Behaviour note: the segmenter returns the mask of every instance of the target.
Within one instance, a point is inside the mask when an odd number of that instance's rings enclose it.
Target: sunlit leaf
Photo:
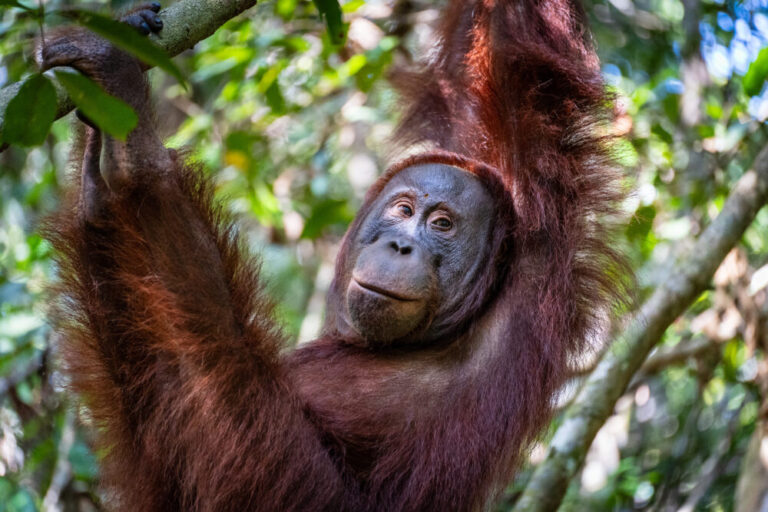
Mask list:
[[[342,7],[342,11],[345,13],[353,13],[365,4],[365,0],[352,0],[345,3]]]
[[[286,21],[292,18],[296,9],[297,5],[297,0],[276,0],[274,9],[276,14]]]
[[[269,68],[264,74],[261,78],[258,84],[258,91],[261,93],[265,93],[273,84],[277,79],[281,70],[281,65],[276,65]]]
[[[766,80],[768,77],[768,48],[764,48],[759,53],[755,60],[750,65],[743,79],[743,83],[745,91],[749,96],[754,96],[760,93]]]
[[[57,104],[56,91],[51,82],[44,75],[36,74],[26,81],[19,90],[15,97],[10,101],[6,109],[2,137],[2,142],[23,146],[35,146],[43,143],[55,118]]]
[[[211,52],[200,59],[200,68],[191,76],[195,82],[199,82],[229,71],[239,66],[244,65],[251,61],[256,53],[253,49],[239,46],[227,46],[215,51]]]
[[[365,52],[365,64],[358,70],[354,74],[356,84],[360,90],[367,92],[380,77],[391,61],[392,55],[392,51],[397,45],[398,38],[393,37],[385,37],[380,42],[376,48]]]
[[[269,186],[262,182],[258,182],[254,184],[254,199],[251,204],[252,212],[263,225],[270,226],[276,226],[280,221],[280,216],[281,212],[279,203],[273,192]]]
[[[159,67],[173,76],[181,83],[185,84],[184,76],[165,51],[157,46],[128,24],[100,15],[86,11],[73,10],[65,13],[68,18],[96,33],[108,40],[118,47],[134,55],[147,65]]]
[[[269,68],[262,76],[258,84],[258,91],[263,94],[268,105],[273,112],[278,115],[285,113],[286,109],[286,102],[278,83],[278,78],[283,66],[283,62],[278,62],[277,64]]]
[[[311,44],[307,40],[302,37],[291,37],[281,38],[274,41],[271,45],[276,47],[281,46],[296,52],[305,52],[311,48]]]
[[[365,65],[367,61],[366,55],[362,54],[357,54],[348,59],[344,64],[345,72],[346,76],[353,76],[362,69]]]
[[[634,167],[638,164],[639,158],[637,151],[631,142],[626,139],[618,139],[611,147],[612,153],[617,162],[621,165],[628,168]]]
[[[248,155],[240,151],[234,150],[230,151],[226,151],[224,155],[224,163],[229,166],[233,166],[241,170],[246,170],[248,165],[249,160]]]
[[[127,136],[135,127],[138,121],[137,115],[127,103],[106,93],[101,87],[80,73],[63,70],[56,70],[55,75],[67,91],[74,104],[91,120],[101,129],[107,133],[121,140],[125,140]]]
[[[639,242],[646,238],[650,232],[653,225],[653,221],[656,215],[656,209],[652,206],[643,206],[638,209],[630,220],[629,224],[626,229],[626,233],[629,240],[633,242]]]
[[[723,108],[721,104],[713,102],[707,102],[705,109],[706,113],[712,118],[716,120],[720,119],[723,114]]]

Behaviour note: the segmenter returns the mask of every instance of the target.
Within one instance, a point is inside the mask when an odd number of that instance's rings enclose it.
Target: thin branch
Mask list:
[[[547,458],[539,465],[514,510],[519,511],[555,511],[560,504],[572,477],[577,473],[598,430],[612,413],[617,399],[623,394],[635,372],[640,368],[650,351],[661,338],[669,325],[692,304],[707,287],[715,271],[730,250],[739,240],[768,198],[768,146],[757,156],[753,169],[743,175],[733,189],[720,214],[705,230],[697,240],[689,254],[670,263],[667,277],[627,325],[626,329],[614,343],[584,384],[552,440]]]
[[[680,343],[665,350],[661,350],[651,355],[642,366],[637,375],[647,376],[655,374],[669,366],[683,363],[690,359],[698,357],[703,354],[715,349],[718,345],[717,341],[711,338],[705,337],[698,337],[689,341]]]
[[[43,500],[42,509],[45,512],[59,512],[63,509],[59,502],[61,494],[72,478],[72,466],[69,459],[70,454],[75,438],[75,411],[71,408],[67,410],[64,423],[62,430],[57,452],[57,458],[50,484],[46,492]]]
[[[637,377],[653,375],[667,367],[684,363],[690,359],[694,359],[718,346],[719,341],[709,337],[697,337],[692,339],[684,340],[673,346],[650,355],[637,373]],[[599,356],[595,361],[586,366],[577,368],[572,372],[572,376],[579,379],[587,377],[597,366],[599,362]]]
[[[164,26],[160,34],[150,36],[155,42],[171,56],[175,56],[211,35],[223,24],[256,4],[258,0],[182,0],[166,8],[160,13],[164,21]],[[48,78],[52,80],[57,92],[57,108],[56,119],[62,117],[71,111],[74,107],[65,90],[58,83],[52,73],[47,73]],[[0,89],[0,132],[4,125],[4,117],[6,108],[11,99],[16,96],[23,82],[18,82]]]

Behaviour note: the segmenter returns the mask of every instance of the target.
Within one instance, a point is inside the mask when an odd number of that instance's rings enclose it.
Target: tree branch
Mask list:
[[[738,241],[768,198],[768,145],[756,157],[753,168],[741,177],[730,194],[719,216],[709,225],[696,242],[690,253],[667,265],[668,276],[631,320],[622,334],[614,343],[580,390],[574,402],[566,412],[564,420],[552,439],[547,457],[538,467],[513,510],[518,511],[552,511],[557,509],[567,489],[570,479],[577,473],[598,430],[613,411],[616,400],[620,397],[654,345],[659,341],[667,328],[706,288],[719,264]]]
[[[63,509],[59,502],[62,492],[72,479],[73,474],[72,465],[69,459],[70,453],[75,441],[75,414],[73,409],[69,408],[66,413],[57,450],[57,459],[48,489],[45,494],[41,508],[45,512],[59,512]]]
[[[164,26],[160,34],[149,36],[155,42],[171,56],[177,55],[183,51],[192,47],[198,42],[208,37],[227,21],[255,5],[258,0],[181,0],[160,12],[164,22]],[[63,88],[56,80],[52,73],[46,73],[56,87],[58,104],[56,118],[62,117],[73,110],[74,106]],[[0,132],[4,125],[4,116],[6,108],[11,99],[17,94],[23,82],[19,82],[0,89]]]
[[[647,358],[647,359],[638,372],[638,376],[647,376],[655,374],[669,366],[684,363],[689,359],[698,357],[702,354],[718,348],[718,342],[708,337],[700,337],[692,340],[679,343],[675,346],[665,350],[661,350]]]
[[[648,357],[636,374],[636,377],[644,377],[653,375],[670,366],[684,363],[689,359],[693,359],[698,357],[705,353],[718,347],[718,340],[704,336],[700,336],[693,339],[689,339],[681,341],[675,346],[660,350]],[[595,361],[586,366],[577,368],[572,373],[572,377],[580,379],[585,378],[594,371],[598,364],[602,354],[598,354]]]

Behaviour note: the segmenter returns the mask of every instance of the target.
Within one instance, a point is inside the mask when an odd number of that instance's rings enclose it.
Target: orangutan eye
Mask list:
[[[403,216],[406,217],[410,217],[413,215],[413,211],[411,207],[408,203],[402,202],[399,203],[395,205],[398,212],[399,213]]]
[[[447,217],[441,216],[432,220],[431,223],[436,229],[443,231],[448,231],[453,227],[451,220]]]

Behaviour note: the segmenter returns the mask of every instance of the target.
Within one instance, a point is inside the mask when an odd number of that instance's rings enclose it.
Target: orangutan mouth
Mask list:
[[[392,299],[405,302],[415,301],[416,299],[410,297],[406,297],[398,294],[389,290],[384,289],[375,285],[364,283],[354,278],[354,283],[358,286],[370,292]]]

